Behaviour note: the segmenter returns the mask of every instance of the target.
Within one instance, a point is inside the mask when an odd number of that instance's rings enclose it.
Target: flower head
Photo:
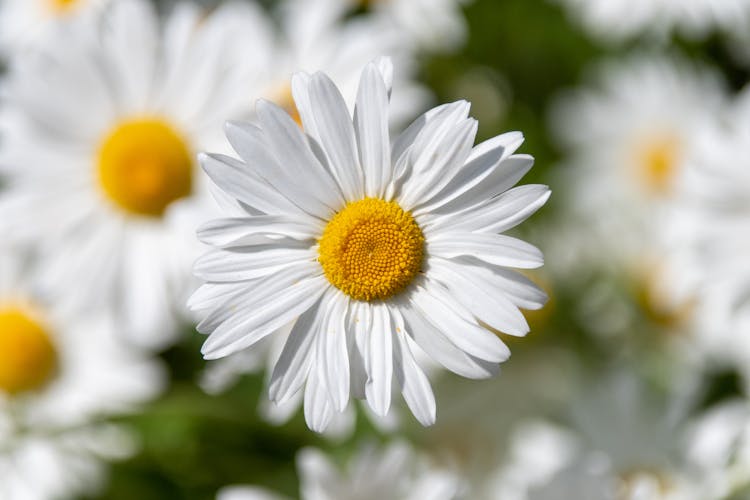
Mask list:
[[[540,308],[546,299],[543,292],[511,268],[533,268],[542,265],[542,254],[533,246],[501,233],[519,224],[544,204],[549,195],[548,187],[535,185],[509,189],[532,167],[532,157],[512,154],[524,139],[520,133],[504,134],[473,147],[477,122],[468,116],[469,104],[461,101],[427,111],[392,142],[388,125],[391,61],[381,58],[363,69],[353,117],[334,83],[324,73],[294,75],[292,89],[304,130],[281,108],[266,101],[257,102],[258,125],[229,122],[226,135],[242,160],[215,154],[202,154],[200,160],[210,178],[245,210],[243,216],[213,221],[199,229],[199,238],[216,248],[197,261],[194,272],[206,282],[191,299],[190,306],[206,314],[198,330],[210,334],[202,350],[207,359],[217,359],[244,349],[293,322],[292,330],[270,378],[270,396],[281,404],[305,385],[305,414],[311,429],[324,429],[335,411],[343,411],[351,396],[366,399],[376,414],[388,413],[394,377],[411,411],[425,426],[435,421],[435,401],[427,378],[413,356],[420,349],[452,371],[473,378],[490,377],[510,353],[496,332],[525,336],[529,328],[518,308]]]

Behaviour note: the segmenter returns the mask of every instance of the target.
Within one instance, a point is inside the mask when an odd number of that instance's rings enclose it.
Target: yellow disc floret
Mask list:
[[[51,378],[55,371],[57,363],[57,355],[54,347],[45,328],[28,313],[18,307],[5,307],[0,309],[0,391],[13,395],[42,388]]]
[[[100,184],[109,199],[126,212],[142,216],[160,217],[173,201],[189,195],[192,188],[193,162],[191,153],[182,137],[170,126],[158,119],[141,119],[121,123],[105,138],[99,151],[98,172]]]
[[[397,203],[374,198],[365,199],[347,204],[344,209],[335,215],[327,225],[319,242],[319,259],[328,281],[355,300],[368,301],[389,298],[403,290],[420,271],[424,253],[424,237],[421,230],[410,213],[403,210]]]
[[[64,14],[74,9],[81,0],[49,0],[50,7],[53,12],[60,14]]]
[[[668,194],[679,167],[681,144],[675,137],[666,136],[649,140],[638,149],[636,161],[638,166],[637,173],[645,188],[651,193],[657,195]]]

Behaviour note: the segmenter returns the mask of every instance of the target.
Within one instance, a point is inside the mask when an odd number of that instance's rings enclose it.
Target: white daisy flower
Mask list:
[[[303,500],[373,500],[377,499],[402,500],[451,500],[458,497],[462,487],[461,482],[455,475],[434,465],[424,456],[418,454],[405,442],[396,442],[380,450],[367,446],[360,449],[347,465],[343,475],[337,468],[321,451],[311,448],[304,449],[298,453],[297,461],[301,484],[299,497]],[[283,497],[259,488],[244,486],[232,486],[220,490],[216,500],[283,500]]]
[[[750,173],[741,159],[750,152],[750,90],[745,90],[734,103],[730,112],[722,113],[716,120],[708,120],[683,173],[670,222],[673,226],[669,239],[673,284],[679,293],[692,295],[696,300],[696,315],[698,324],[696,340],[708,354],[736,363],[745,374],[750,374],[745,367],[750,356],[750,270],[747,258],[750,247],[750,202]]]
[[[449,369],[466,377],[488,378],[511,353],[491,328],[513,335],[525,335],[529,329],[518,307],[540,308],[546,299],[542,291],[511,268],[534,268],[542,265],[542,253],[531,245],[501,233],[519,224],[544,204],[550,193],[546,186],[532,185],[509,189],[533,166],[531,156],[512,154],[524,139],[520,133],[503,134],[472,148],[477,122],[468,117],[469,104],[463,101],[441,106],[425,113],[392,142],[388,130],[389,60],[369,64],[363,72],[353,118],[335,84],[323,73],[294,75],[292,86],[304,133],[284,110],[266,101],[259,101],[256,110],[260,126],[244,123],[227,123],[227,136],[242,160],[215,154],[201,154],[202,167],[219,187],[246,207],[246,216],[213,221],[199,230],[201,240],[218,248],[196,261],[195,273],[206,282],[191,298],[191,307],[206,314],[198,331],[211,334],[202,349],[206,359],[217,359],[249,347],[291,322],[295,323],[270,379],[270,398],[281,405],[305,385],[305,416],[311,429],[324,430],[335,411],[344,411],[351,396],[365,398],[376,413],[384,416],[389,409],[394,378],[416,419],[427,426],[435,421],[435,402],[428,380],[414,358],[414,349],[421,349]]]
[[[462,45],[469,31],[461,8],[472,0],[344,0],[350,2],[367,7],[377,14],[383,16],[401,30],[409,39],[413,43],[423,49],[430,50],[453,50]]]
[[[702,479],[693,474],[695,470],[686,458],[684,444],[687,434],[687,422],[681,397],[668,396],[666,403],[662,395],[649,390],[634,378],[617,374],[604,379],[604,383],[589,387],[578,397],[573,399],[571,429],[540,422],[524,422],[515,429],[507,462],[497,470],[481,498],[502,498],[506,500],[551,500],[561,498],[596,500],[644,500],[648,499],[675,500],[707,500],[706,487]]]
[[[38,56],[25,58],[12,68],[7,85],[7,106],[0,122],[4,133],[0,161],[8,175],[8,188],[1,209],[7,234],[38,245],[43,263],[39,274],[43,288],[63,300],[72,300],[83,308],[111,310],[128,338],[144,346],[159,348],[172,341],[179,330],[177,321],[185,316],[184,301],[194,285],[189,270],[200,246],[189,236],[195,226],[208,218],[214,206],[203,178],[197,174],[196,152],[206,147],[224,148],[220,124],[229,116],[240,114],[248,99],[248,75],[254,71],[246,48],[257,15],[251,5],[229,4],[207,16],[196,6],[180,3],[162,27],[151,4],[138,0],[126,0],[112,4],[100,18],[67,33],[63,43],[47,44]]]
[[[39,500],[89,493],[101,483],[104,471],[103,459],[115,458],[133,451],[132,439],[119,428],[105,424],[107,416],[123,414],[158,393],[162,386],[162,374],[156,365],[139,357],[116,342],[112,323],[96,315],[84,319],[42,299],[30,291],[23,281],[24,266],[4,248],[0,253],[0,478],[0,498]]]
[[[566,232],[550,236],[550,251],[556,255],[557,272],[573,280],[589,275],[593,269],[621,276],[633,276],[634,293],[643,296],[644,305],[659,322],[667,324],[684,314],[686,303],[675,303],[662,277],[664,254],[665,212],[675,194],[676,182],[703,123],[723,108],[724,96],[722,82],[711,72],[678,59],[639,56],[625,62],[610,63],[600,68],[595,85],[575,91],[561,98],[551,115],[553,128],[567,152],[566,167],[558,174],[572,212]],[[587,269],[582,269],[580,262],[587,262]]]
[[[691,39],[702,38],[714,30],[733,31],[741,32],[747,29],[750,12],[750,1],[745,0],[590,0],[555,0],[569,8],[571,14],[593,35],[604,40],[619,41],[645,34],[662,41],[666,40],[671,33],[675,31]]]
[[[81,17],[101,10],[110,0],[0,0],[0,54],[11,57],[25,54],[26,49],[33,49],[47,38],[52,37],[59,33],[57,29],[63,27]]]

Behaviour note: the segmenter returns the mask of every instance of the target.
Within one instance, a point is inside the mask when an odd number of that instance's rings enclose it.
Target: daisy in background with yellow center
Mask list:
[[[351,397],[365,399],[376,414],[385,415],[389,412],[393,382],[421,424],[434,423],[436,407],[431,387],[413,352],[421,350],[450,370],[467,377],[490,378],[510,353],[497,332],[524,336],[529,329],[519,308],[539,309],[546,300],[544,293],[512,268],[534,268],[542,265],[542,253],[531,245],[501,233],[522,222],[544,204],[550,194],[547,186],[531,185],[510,189],[534,164],[530,155],[513,155],[524,139],[519,132],[504,134],[473,147],[477,123],[468,116],[469,104],[463,101],[440,106],[421,116],[392,142],[389,131],[388,106],[392,68],[389,60],[381,59],[363,69],[353,117],[335,84],[323,73],[294,75],[291,87],[304,130],[283,109],[264,100],[257,103],[258,124],[231,122],[226,125],[227,138],[242,160],[216,154],[201,154],[201,165],[217,186],[246,207],[245,215],[213,221],[199,229],[199,239],[217,248],[196,261],[195,274],[207,282],[191,297],[190,306],[205,315],[197,329],[210,335],[202,348],[206,359],[217,359],[250,347],[288,324],[294,324],[270,378],[270,399],[281,404],[304,387],[304,407],[307,424],[317,432],[326,428],[334,413],[344,411]]]
[[[158,366],[140,357],[116,341],[114,326],[107,318],[96,314],[80,316],[46,301],[31,291],[25,279],[28,268],[17,256],[20,251],[4,247],[0,249],[0,478],[0,499],[47,500],[92,493],[100,486],[105,472],[104,461],[126,456],[134,450],[133,438],[121,428],[107,422],[107,418],[128,412],[158,393],[162,385],[162,373]]]
[[[747,161],[750,145],[750,89],[745,89],[733,100],[729,109],[712,120],[707,120],[681,178],[670,219],[671,227],[669,243],[671,262],[671,276],[677,292],[695,297],[698,328],[695,340],[716,361],[733,365],[746,377],[750,377],[748,366],[750,359],[750,267],[748,260],[750,249],[750,170]]]
[[[675,57],[638,55],[624,61],[606,63],[599,67],[591,84],[562,96],[553,109],[551,125],[566,154],[563,167],[558,169],[559,181],[564,186],[570,214],[563,223],[564,232],[551,231],[548,251],[555,254],[553,269],[568,284],[579,283],[597,272],[625,279],[633,299],[656,324],[681,328],[689,310],[688,304],[672,295],[664,274],[665,269],[668,207],[676,192],[677,182],[702,124],[724,108],[725,90],[719,77],[709,70]],[[608,317],[599,322],[607,328],[618,329],[632,321],[626,304],[604,312]],[[596,301],[611,293],[598,289]],[[584,254],[587,268],[579,265]],[[611,287],[615,279],[601,285]],[[598,323],[592,317],[588,325]]]
[[[79,18],[102,9],[110,0],[0,0],[0,54],[12,59],[17,55],[25,55],[27,50],[33,50],[40,44],[59,33],[57,29],[75,21]]]
[[[0,122],[3,132],[0,163],[7,174],[7,189],[0,203],[6,233],[39,247],[39,285],[58,300],[69,302],[83,309],[110,311],[128,339],[149,348],[163,348],[176,338],[180,321],[188,318],[183,304],[194,285],[189,270],[200,248],[191,235],[195,226],[208,219],[215,207],[206,183],[197,173],[196,153],[203,148],[226,148],[220,127],[227,117],[236,116],[247,110],[249,83],[260,62],[252,57],[256,32],[262,24],[262,14],[251,4],[228,3],[208,15],[195,4],[179,3],[163,24],[149,2],[138,0],[115,1],[100,17],[91,17],[65,33],[64,43],[54,39],[36,54],[18,61],[8,74],[4,114]]]

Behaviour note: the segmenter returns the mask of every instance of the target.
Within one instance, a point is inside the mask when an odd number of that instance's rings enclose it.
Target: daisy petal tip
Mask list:
[[[215,353],[211,352],[205,352],[203,348],[201,351],[204,360],[209,361],[219,359],[221,358],[221,356],[217,356]]]
[[[424,427],[429,427],[433,426],[436,422],[436,413],[434,410],[432,413],[428,415],[424,415],[417,417],[418,422]]]
[[[241,128],[241,122],[234,120],[229,120],[224,123],[224,127],[223,127],[226,134],[228,134],[240,128]]]
[[[387,55],[381,55],[373,59],[371,63],[370,63],[378,68],[389,69],[387,68],[393,69],[393,61],[391,56]]]
[[[256,110],[259,110],[266,109],[273,104],[272,102],[264,98],[260,98],[256,100]]]

